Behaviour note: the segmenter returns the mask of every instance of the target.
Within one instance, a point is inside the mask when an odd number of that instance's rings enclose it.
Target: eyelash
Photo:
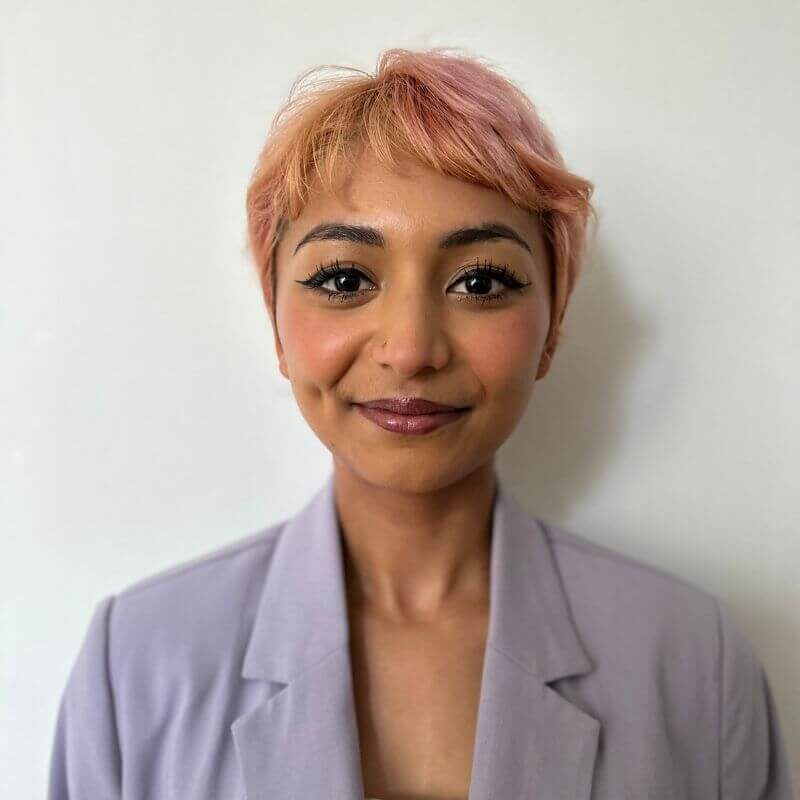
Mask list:
[[[456,283],[471,277],[482,276],[499,279],[507,288],[494,294],[485,295],[465,293],[456,293],[460,302],[476,302],[481,304],[503,300],[512,292],[522,293],[532,282],[522,283],[506,265],[495,265],[488,259],[481,264],[478,259],[473,267],[460,274]],[[350,299],[374,291],[370,289],[351,292],[335,291],[322,288],[322,284],[340,274],[357,274],[369,280],[360,270],[354,267],[342,267],[337,258],[332,262],[318,265],[315,272],[305,279],[296,282],[324,295],[330,301],[345,302]]]

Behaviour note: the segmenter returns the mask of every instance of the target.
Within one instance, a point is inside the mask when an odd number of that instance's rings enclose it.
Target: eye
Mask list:
[[[486,260],[482,265],[478,262],[472,267],[466,269],[452,286],[463,282],[467,288],[468,292],[455,292],[459,297],[459,301],[476,302],[482,303],[505,299],[512,291],[523,292],[532,282],[523,282],[504,265],[497,266]],[[500,283],[504,288],[497,292],[491,293],[492,282]]]
[[[373,289],[361,290],[357,288],[361,280],[369,280],[361,271],[353,267],[342,267],[337,258],[333,263],[319,266],[317,271],[304,280],[295,281],[325,295],[329,301],[336,300],[340,302],[375,290]],[[331,280],[334,287],[330,289],[323,286]]]
[[[494,265],[489,261],[479,262],[464,268],[458,278],[450,287],[463,283],[468,291],[462,292],[458,291],[452,292],[460,302],[474,302],[483,303],[505,299],[511,292],[523,292],[532,282],[522,282],[506,265]],[[331,301],[344,302],[352,298],[373,292],[377,289],[361,270],[354,267],[342,267],[337,259],[330,264],[320,265],[315,272],[305,279],[296,282],[323,294]],[[374,287],[370,289],[359,289],[361,281],[367,281]],[[491,291],[493,282],[500,284],[503,288],[495,292]],[[324,287],[329,281],[334,285],[330,288]]]

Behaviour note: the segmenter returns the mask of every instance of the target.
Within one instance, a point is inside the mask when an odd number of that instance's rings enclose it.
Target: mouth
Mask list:
[[[424,435],[465,417],[471,407],[446,405],[420,398],[383,398],[362,403],[353,403],[361,415],[383,429],[395,433],[411,435]]]

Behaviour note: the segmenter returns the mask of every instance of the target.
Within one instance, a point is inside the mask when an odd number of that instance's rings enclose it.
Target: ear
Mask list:
[[[274,341],[279,368],[281,373],[285,378],[290,380],[284,352],[278,331],[275,317],[270,309],[269,316],[273,332]]]
[[[554,328],[551,320],[538,367],[537,373],[535,381],[541,380],[548,374],[558,342],[560,334],[560,325],[563,318],[563,312],[558,321],[558,325]]]
[[[541,380],[549,371],[552,360],[552,351],[548,345],[542,352],[535,381]]]

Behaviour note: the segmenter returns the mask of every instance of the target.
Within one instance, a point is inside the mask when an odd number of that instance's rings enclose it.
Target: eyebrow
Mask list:
[[[439,249],[447,249],[474,243],[501,240],[511,241],[525,248],[528,252],[532,253],[530,246],[524,238],[511,227],[499,221],[489,221],[452,230],[442,236],[438,242]],[[315,241],[330,240],[345,241],[385,248],[386,240],[380,230],[371,226],[336,222],[326,222],[317,225],[310,229],[297,244],[294,250],[295,255],[303,245]]]

